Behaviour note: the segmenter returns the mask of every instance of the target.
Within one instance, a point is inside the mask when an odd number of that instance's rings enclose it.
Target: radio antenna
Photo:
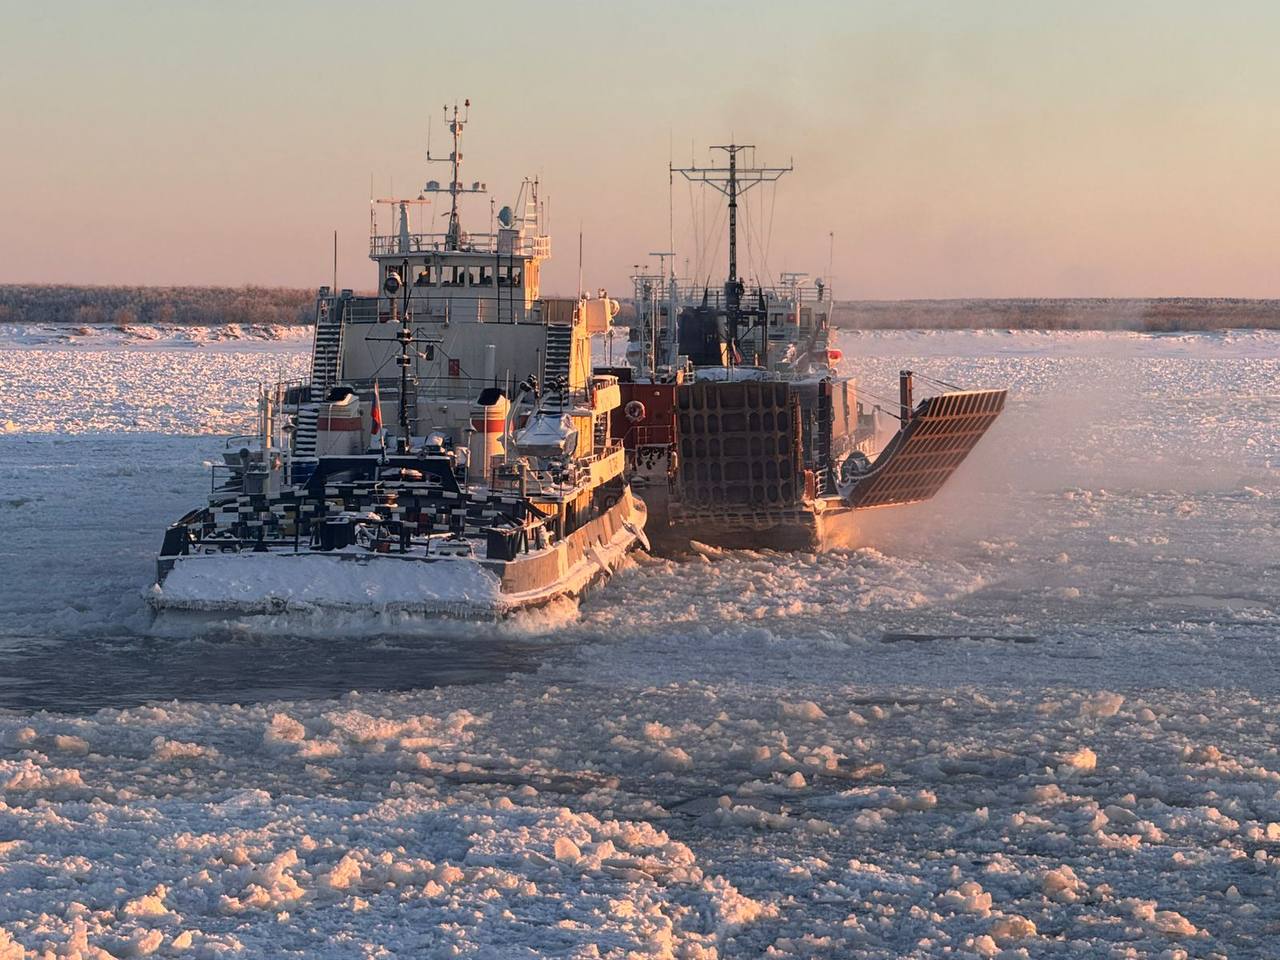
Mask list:
[[[448,105],[443,107],[445,119],[452,138],[452,150],[448,156],[432,156],[428,144],[427,162],[450,164],[451,178],[447,188],[442,189],[436,181],[429,181],[423,190],[427,193],[448,193],[451,199],[448,229],[445,242],[445,249],[455,251],[461,249],[461,233],[458,198],[462,194],[487,192],[487,184],[476,181],[469,187],[464,186],[460,177],[462,158],[460,144],[463,130],[469,121],[470,98],[464,100],[461,111],[457,103],[453,105],[451,114]]]

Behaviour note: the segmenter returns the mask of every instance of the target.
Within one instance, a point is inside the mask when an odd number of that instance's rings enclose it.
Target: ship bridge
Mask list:
[[[510,399],[522,391],[559,397],[564,414],[580,420],[580,436],[591,436],[614,394],[592,374],[590,334],[608,330],[618,305],[607,297],[547,298],[540,293],[540,266],[551,254],[550,238],[543,228],[545,213],[537,179],[524,178],[513,203],[496,210],[485,183],[461,180],[459,140],[466,118],[454,107],[451,119],[446,111],[453,149],[449,154],[427,160],[450,164],[450,182],[427,181],[417,198],[376,198],[371,205],[369,256],[377,266],[376,293],[360,297],[349,290],[321,289],[318,297],[309,400],[314,405],[340,402],[334,390],[342,386],[370,406],[376,386],[382,406],[395,405],[398,417],[384,416],[383,423],[397,422],[399,439],[424,436],[432,427],[469,422],[478,398],[498,390]],[[491,201],[486,232],[464,231],[459,214],[459,200],[476,193]],[[447,220],[446,231],[413,230]],[[311,437],[315,430],[300,430],[299,437]]]

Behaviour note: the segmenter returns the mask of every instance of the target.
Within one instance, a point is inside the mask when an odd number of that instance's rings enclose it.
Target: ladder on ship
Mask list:
[[[559,385],[562,381],[566,386],[570,380],[570,371],[573,329],[571,324],[551,323],[546,327],[545,353],[543,365],[543,379],[544,391],[551,396],[563,396]]]
[[[319,408],[319,404],[313,403],[303,403],[299,405],[295,425],[295,430],[293,442],[293,456],[297,459],[308,459],[316,457]]]
[[[344,313],[348,302],[346,298],[321,297],[317,302],[313,347],[310,394],[312,402],[322,402],[341,376],[341,359],[343,344]]]
[[[317,450],[319,405],[327,396],[340,377],[343,341],[344,317],[348,299],[345,295],[337,298],[322,296],[317,300],[309,396],[310,402],[299,404],[293,443],[293,457],[302,459],[315,458]]]

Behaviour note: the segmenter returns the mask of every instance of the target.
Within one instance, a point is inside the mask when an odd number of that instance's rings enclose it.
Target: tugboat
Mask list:
[[[310,379],[261,387],[255,435],[229,440],[221,462],[214,466],[209,500],[167,528],[148,602],[154,610],[243,614],[352,609],[489,620],[561,598],[574,598],[613,569],[629,549],[645,542],[646,507],[631,492],[622,443],[612,434],[613,410],[623,404],[617,376],[591,372],[590,336],[608,330],[618,309],[615,300],[541,297],[539,267],[551,254],[536,180],[524,180],[516,204],[496,212],[490,233],[467,233],[460,226],[459,198],[488,191],[483,183],[463,184],[459,144],[469,116],[469,102],[445,115],[453,152],[427,161],[449,164],[448,185],[431,179],[417,199],[389,200],[399,230],[380,234],[376,212],[371,217],[370,257],[377,265],[378,296],[319,288]],[[445,233],[411,233],[409,209],[446,194],[451,205]]]
[[[1004,409],[1005,389],[965,390],[934,380],[943,392],[915,401],[916,373],[900,371],[898,400],[865,405],[855,380],[839,372],[843,353],[830,345],[832,297],[829,281],[787,272],[775,283],[748,288],[737,267],[738,199],[753,186],[778,180],[793,167],[742,166],[740,157],[753,146],[733,143],[711,148],[727,153],[727,166],[670,168],[670,174],[718,189],[728,200],[728,272],[719,290],[678,280],[671,250],[659,254],[659,272],[634,275],[634,311],[625,366],[600,369],[619,378],[622,406],[614,411],[613,430],[627,449],[627,474],[650,509],[649,537],[659,549],[680,550],[694,541],[727,548],[819,549],[857,545],[861,512],[919,502],[934,497]],[[879,414],[899,421],[891,437],[879,428]]]

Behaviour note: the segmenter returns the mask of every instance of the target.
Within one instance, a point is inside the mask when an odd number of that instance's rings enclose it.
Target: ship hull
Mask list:
[[[626,491],[616,504],[546,548],[503,561],[466,558],[409,558],[360,550],[193,554],[163,558],[147,602],[156,614],[239,616],[347,611],[475,621],[494,621],[562,600],[576,600],[616,569],[629,550],[647,543],[644,531],[647,515],[644,503]]]
[[[659,552],[681,553],[694,542],[729,549],[821,550],[854,548],[868,543],[868,510],[878,515],[931,499],[958,468],[1002,411],[1007,394],[1002,390],[948,392],[922,401],[875,459],[845,475],[838,465],[843,457],[861,456],[867,439],[863,431],[836,429],[856,422],[848,390],[842,382],[810,384],[758,380],[697,382],[670,388],[675,414],[670,445],[636,446],[629,461],[629,478],[652,509],[648,534]]]
[[[662,500],[651,511],[647,532],[655,553],[671,555],[687,552],[695,543],[725,549],[795,551],[817,552],[857,548],[871,542],[864,523],[866,511],[850,508],[837,498],[825,498],[818,501],[779,511],[676,511],[674,516]]]

